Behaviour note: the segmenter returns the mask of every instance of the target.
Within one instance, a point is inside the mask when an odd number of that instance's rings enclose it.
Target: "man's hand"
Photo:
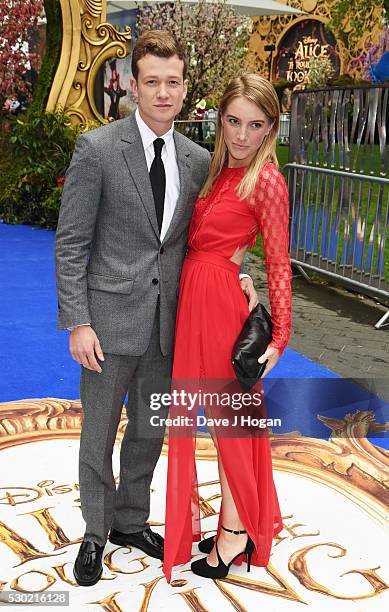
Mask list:
[[[249,312],[251,312],[259,302],[257,293],[256,291],[251,277],[245,277],[240,280],[242,290],[245,294],[248,300]]]
[[[70,334],[70,352],[74,360],[88,369],[101,373],[102,369],[96,359],[96,355],[100,361],[104,361],[104,356],[97,336],[91,326],[80,326],[72,330]]]
[[[261,377],[261,379],[265,377],[274,367],[278,361],[279,357],[279,352],[277,348],[272,347],[268,347],[264,353],[258,358],[258,363],[263,363],[267,360],[269,360]]]

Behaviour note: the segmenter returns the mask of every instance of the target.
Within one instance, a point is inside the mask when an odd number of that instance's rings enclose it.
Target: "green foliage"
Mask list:
[[[6,223],[28,223],[54,229],[56,226],[62,190],[61,184],[72,155],[77,137],[80,130],[71,126],[68,117],[61,110],[53,113],[29,113],[24,119],[15,119],[7,139],[7,166],[0,182],[0,216]]]
[[[328,57],[312,57],[309,62],[309,70],[306,81],[306,87],[309,89],[313,89],[326,87],[330,78],[334,76],[334,69],[332,65],[331,59]]]
[[[45,45],[46,49],[35,88],[32,101],[29,107],[29,113],[35,113],[44,111],[60,58],[62,39],[62,20],[60,2],[57,0],[44,0],[45,13],[47,22],[46,29],[46,38]]]
[[[347,73],[346,74],[342,74],[334,77],[328,80],[327,85],[330,87],[369,87],[370,83],[366,81],[362,80],[355,79]]]
[[[61,6],[58,0],[44,0],[45,15],[47,20],[46,35],[46,49],[31,103],[25,116],[20,118],[5,119],[1,127],[2,137],[0,144],[0,216],[6,223],[29,223],[55,229],[62,191],[61,180],[70,162],[76,140],[80,130],[71,126],[68,117],[62,112],[46,113],[45,109],[60,57],[62,40],[62,23]]]
[[[70,126],[69,119],[66,114],[61,111],[50,113],[32,113],[24,119],[17,120],[9,140],[13,147],[16,158],[21,159],[28,164],[34,164],[38,162],[42,159],[52,160],[56,165],[61,164],[67,159],[69,151],[73,149],[74,143],[74,138],[77,130]]]
[[[388,12],[389,0],[353,0],[351,9],[349,0],[339,0],[331,10],[331,20],[326,24],[326,28],[332,32],[336,38],[340,38],[347,48],[352,49],[366,29],[367,17],[371,14],[371,10],[377,7],[381,6],[384,11]],[[349,33],[345,31],[345,25],[347,17],[350,17],[350,23],[351,29]]]

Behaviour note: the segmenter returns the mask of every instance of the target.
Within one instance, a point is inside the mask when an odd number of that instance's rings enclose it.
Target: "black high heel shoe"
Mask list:
[[[216,567],[208,565],[206,557],[192,562],[191,567],[192,571],[197,575],[208,578],[219,579],[226,577],[228,575],[230,567],[235,560],[243,554],[247,554],[247,571],[250,571],[252,553],[255,549],[254,543],[249,536],[246,545],[245,550],[235,555],[228,565],[224,563],[218,550],[217,541],[215,543],[218,560],[218,564]],[[237,535],[247,533],[245,530],[231,530],[222,526],[222,529],[230,533]]]
[[[215,537],[217,536],[211,536],[202,540],[198,543],[198,547],[201,552],[208,554],[210,553],[215,543]]]

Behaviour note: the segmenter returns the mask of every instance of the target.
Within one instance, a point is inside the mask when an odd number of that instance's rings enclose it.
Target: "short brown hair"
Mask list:
[[[183,79],[186,79],[187,67],[187,62],[183,48],[174,37],[171,33],[165,30],[149,30],[140,36],[137,40],[132,53],[132,73],[135,80],[137,80],[139,71],[138,66],[138,61],[148,54],[164,58],[169,58],[176,55],[184,62],[183,71]]]

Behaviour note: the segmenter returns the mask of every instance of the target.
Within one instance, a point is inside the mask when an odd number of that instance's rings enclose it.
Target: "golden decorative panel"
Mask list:
[[[71,118],[71,122],[85,128],[87,121],[108,122],[99,112],[96,106],[94,98],[94,87],[97,74],[105,61],[114,57],[123,58],[128,54],[131,40],[131,29],[127,26],[124,32],[106,22],[106,0],[60,0],[62,13],[63,35],[61,56],[46,108],[49,112],[60,107],[64,109]]]
[[[271,441],[274,469],[294,473],[299,473],[312,480],[322,482],[354,499],[355,503],[363,503],[364,508],[384,522],[388,519],[389,495],[389,452],[382,448],[374,445],[368,440],[368,436],[389,431],[389,423],[383,424],[377,423],[371,411],[361,411],[345,415],[344,419],[317,417],[332,431],[330,441],[302,436],[299,432],[272,435]],[[81,430],[83,414],[80,400],[46,398],[0,403],[0,451],[19,444],[61,438],[78,438]],[[210,435],[199,433],[196,440],[196,459],[216,461],[216,451]],[[123,410],[117,433],[116,442],[119,446],[128,420]],[[161,455],[167,455],[167,440],[165,439]]]
[[[337,4],[337,0],[328,0],[321,2],[314,0],[289,0],[284,3],[303,11],[305,15],[295,16],[291,15],[260,17],[253,17],[253,32],[250,44],[251,55],[250,60],[252,67],[267,78],[267,59],[270,54],[263,49],[265,45],[274,44],[276,49],[273,55],[272,68],[272,75],[274,61],[283,38],[289,29],[301,21],[308,19],[314,19],[326,23],[331,20],[331,12]],[[356,78],[361,78],[361,67],[357,65],[354,69],[349,69],[350,62],[366,52],[365,45],[369,42],[376,43],[382,31],[382,26],[380,26],[383,9],[379,6],[366,11],[364,33],[355,43],[352,51],[346,48],[342,41],[337,40],[336,48],[340,58],[340,74],[347,72]],[[351,27],[347,22],[344,27],[346,32],[350,31]]]
[[[389,496],[388,487],[389,453],[370,443],[366,436],[389,431],[389,424],[377,423],[371,411],[356,412],[341,419],[319,417],[332,432],[330,440],[307,438],[296,432],[276,435],[271,438],[275,479],[283,512],[283,530],[274,538],[271,558],[267,568],[253,567],[250,575],[234,567],[225,579],[199,584],[187,566],[177,566],[170,586],[163,578],[160,561],[147,556],[131,546],[117,547],[108,542],[103,557],[104,576],[94,588],[92,600],[88,590],[77,587],[72,570],[83,531],[79,485],[74,479],[78,465],[78,443],[82,421],[81,401],[48,398],[0,403],[0,444],[2,467],[0,482],[0,548],[1,552],[0,601],[7,601],[8,594],[21,603],[30,595],[48,597],[64,591],[69,593],[72,611],[93,603],[110,612],[156,612],[161,609],[175,609],[178,601],[191,610],[208,610],[210,601],[215,609],[255,610],[281,609],[283,600],[291,612],[298,612],[303,604],[314,609],[349,610],[348,601],[352,601],[358,610],[380,611],[387,608],[389,585],[385,568]],[[210,436],[200,435],[197,440],[196,453],[203,535],[215,532],[220,506],[220,494],[215,450]],[[152,481],[150,525],[154,528],[163,528],[167,449],[166,442]],[[127,420],[123,411],[114,448],[114,472],[117,472],[120,446]],[[369,608],[362,604],[361,600],[369,600]],[[195,546],[191,556],[199,555]]]

